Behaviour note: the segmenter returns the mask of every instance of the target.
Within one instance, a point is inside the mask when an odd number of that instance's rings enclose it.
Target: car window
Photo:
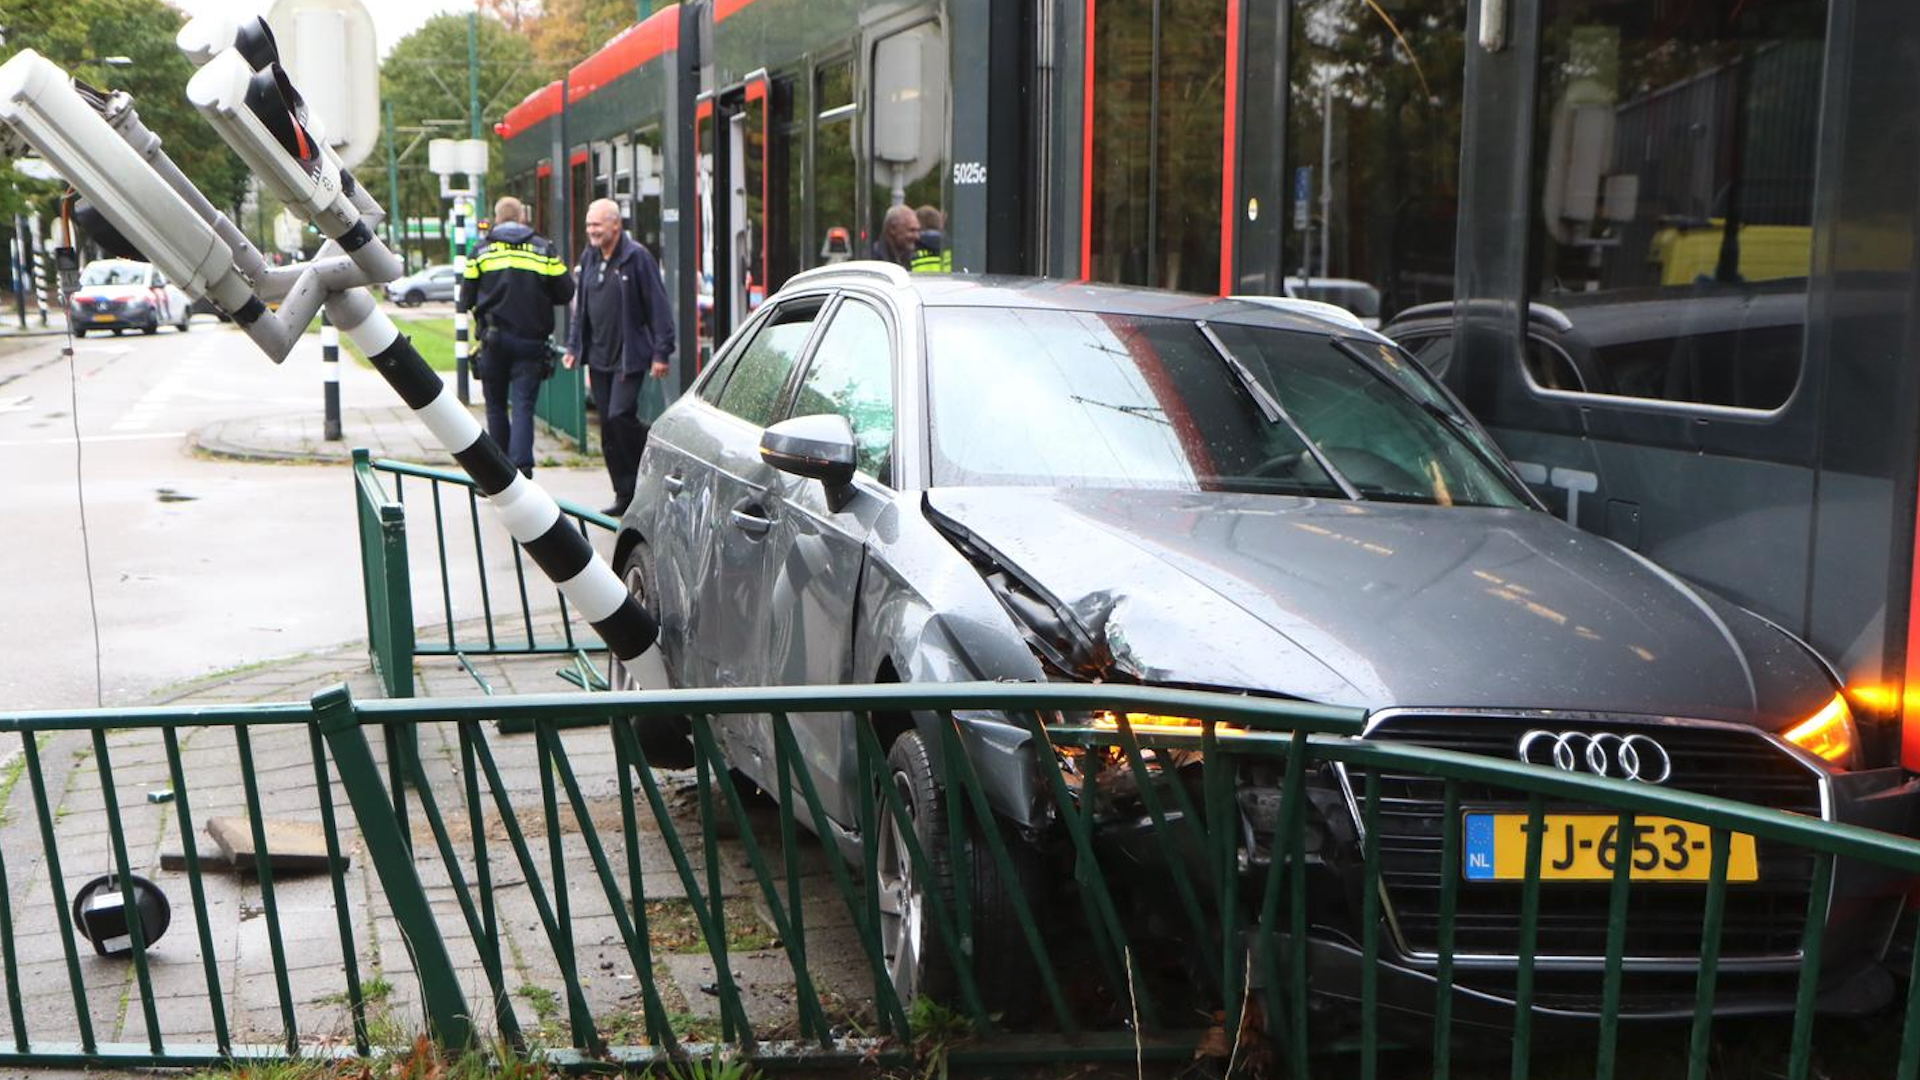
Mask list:
[[[769,425],[776,417],[782,391],[803,350],[822,305],[820,298],[809,298],[786,305],[766,321],[729,371],[718,373],[724,380],[715,402],[719,408],[761,427]]]
[[[145,264],[111,263],[95,263],[88,266],[82,276],[82,284],[92,286],[119,285],[145,285],[148,268]]]
[[[894,407],[892,391],[892,344],[888,324],[873,306],[857,300],[847,300],[837,309],[814,354],[814,359],[797,393],[790,415],[838,414],[847,418],[855,436],[859,471],[889,484],[894,428]]]
[[[1293,422],[1272,420],[1191,320],[1030,309],[931,309],[926,313],[934,484],[1195,489],[1342,497],[1345,492],[1319,464],[1324,456],[1365,498],[1450,504],[1525,505],[1521,497],[1462,435],[1374,365],[1340,349],[1322,334],[1215,324],[1222,341],[1286,407]]]
[[[1583,392],[1589,389],[1580,377],[1573,361],[1562,349],[1547,341],[1529,335],[1524,356],[1527,375],[1535,385],[1545,389]]]

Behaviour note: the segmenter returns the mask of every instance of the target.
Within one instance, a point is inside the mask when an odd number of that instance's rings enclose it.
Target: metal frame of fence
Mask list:
[[[352,455],[370,653],[389,698],[413,697],[413,666],[420,657],[453,656],[486,695],[495,692],[473,663],[473,657],[552,654],[570,661],[562,677],[586,689],[605,689],[605,681],[591,655],[605,650],[590,628],[576,629],[565,597],[543,580],[530,586],[523,547],[509,538],[510,566],[505,585],[495,582],[501,571],[488,568],[487,530],[482,524],[482,500],[470,477],[372,456],[358,448]],[[421,641],[416,633],[407,523],[408,479],[427,489],[422,499],[433,520],[439,606],[432,620],[442,628],[444,640]],[[466,613],[481,622],[477,636],[458,612],[450,541],[456,528],[470,535],[472,548],[463,570],[473,582],[475,610]],[[611,533],[619,525],[614,519],[563,500],[560,509],[585,536],[596,530]],[[535,589],[552,589],[559,637],[544,636],[534,603]],[[509,595],[505,605],[495,601],[501,591]]]
[[[1008,964],[1006,955],[959,963],[956,1007],[976,1033],[952,1063],[1189,1058],[1206,1035],[1189,1002],[1166,1000],[1142,957],[1152,943],[1120,917],[1121,877],[1096,843],[1087,790],[1062,765],[1073,746],[1113,755],[1133,777],[1167,858],[1163,871],[1202,981],[1189,989],[1208,1012],[1236,1018],[1257,998],[1267,1033],[1290,1076],[1310,1076],[1318,1050],[1309,1024],[1302,830],[1304,771],[1327,762],[1443,778],[1450,821],[1439,865],[1460,863],[1459,785],[1483,783],[1526,794],[1535,825],[1551,801],[1610,808],[1620,819],[1595,1075],[1613,1077],[1619,1060],[1625,910],[1634,882],[1628,878],[1634,817],[1669,816],[1712,828],[1712,868],[1701,911],[1702,955],[1685,1055],[1689,1077],[1707,1076],[1730,836],[1736,831],[1816,853],[1786,1076],[1808,1077],[1815,1043],[1814,1004],[1829,882],[1839,858],[1920,875],[1920,842],[1734,802],[1453,752],[1356,739],[1363,717],[1350,711],[1225,695],[1114,686],[971,684],[801,688],[357,702],[341,687],[300,705],[0,715],[0,737],[20,736],[47,880],[65,881],[38,746],[48,733],[87,733],[101,788],[114,865],[122,883],[132,871],[115,795],[113,731],[161,733],[182,842],[193,853],[194,790],[178,746],[186,729],[223,729],[234,739],[257,848],[265,850],[253,735],[304,724],[319,796],[311,811],[326,830],[335,867],[341,859],[332,778],[337,775],[387,907],[403,932],[421,995],[423,1028],[450,1048],[498,1042],[565,1067],[634,1066],[712,1050],[679,1037],[663,1009],[650,942],[647,872],[667,873],[696,915],[721,1004],[720,1043],[769,1067],[911,1056],[909,1011],[886,979],[874,858],[856,862],[824,844],[836,912],[802,903],[796,821],[828,834],[820,791],[800,761],[790,714],[841,714],[858,729],[862,791],[879,791],[886,753],[869,718],[877,713],[930,716],[946,800],[948,865],[959,870],[985,857],[1005,881],[1017,880],[1009,844],[962,746],[966,717],[985,710],[1025,727],[1051,816],[1070,853],[1060,871],[1076,883],[1079,954],[1069,961],[1048,917],[1016,890],[1010,899],[1043,1002],[1028,1034],[1009,1034],[981,993],[976,966]],[[172,1046],[161,1031],[145,943],[135,934],[128,997],[144,1017],[145,1044],[99,1043],[62,889],[52,890],[76,1037],[48,1041],[27,1026],[15,928],[25,900],[5,884],[14,849],[0,854],[0,928],[9,1015],[0,1064],[184,1065],[222,1058],[370,1052],[362,987],[340,875],[333,877],[345,996],[354,1020],[351,1045],[315,1048],[300,1033],[268,860],[256,864],[283,1030],[273,1044],[236,1045],[228,1036],[199,866],[188,856],[188,883],[217,1037],[212,1045]],[[727,920],[714,859],[724,814],[751,869],[751,896],[786,960],[800,1019],[781,1041],[768,1040],[729,961]],[[543,1049],[516,1011],[501,949],[496,899],[516,871],[538,912],[539,936],[564,975],[564,1047]],[[572,931],[577,907],[596,895],[611,914],[642,1000],[629,1043],[613,1046],[588,1003]],[[712,717],[769,716],[786,809],[776,835],[757,835],[713,738]],[[873,983],[872,1032],[849,1036],[828,1014],[811,976],[810,938],[831,915],[849,921]],[[681,834],[632,724],[691,715],[700,758],[698,836]],[[1241,829],[1231,782],[1249,762],[1277,765],[1285,777],[1274,858],[1248,874],[1236,862]],[[1535,1052],[1528,1009],[1542,901],[1539,829],[1528,847],[1510,1076],[1530,1076]],[[618,765],[619,826],[599,826],[558,725],[586,719],[604,731]],[[418,759],[380,761],[368,730],[450,725],[459,736],[451,783]],[[511,713],[533,731],[539,807],[516,806],[497,755],[518,737],[486,734],[480,722]],[[966,881],[927,894],[929,925],[951,956],[966,957],[975,938]],[[864,838],[895,825],[917,872],[934,875],[933,858],[898,799],[863,798],[855,826]],[[1436,980],[1432,1075],[1450,1076],[1457,1045],[1447,1012],[1453,972],[1443,962]],[[1359,1076],[1380,1076],[1380,1001],[1368,976],[1359,1005]],[[1907,1007],[1898,1061],[1877,1062],[1874,1074],[1912,1077],[1920,1066],[1920,1008]],[[1197,750],[1198,794],[1158,781],[1175,751]],[[1362,927],[1365,958],[1382,955],[1377,892],[1369,891]],[[486,987],[478,1001],[452,959],[455,950],[477,952]],[[1193,730],[1133,729],[1128,714],[1194,717]],[[656,833],[671,866],[643,867],[641,832]],[[1459,875],[1443,875],[1442,940],[1450,933]],[[566,853],[584,850],[592,874],[570,882]],[[1370,784],[1360,812],[1368,822],[1380,813],[1378,787]],[[1377,867],[1377,831],[1367,830],[1361,857]],[[1118,718],[1112,728],[1070,721],[1097,712]]]

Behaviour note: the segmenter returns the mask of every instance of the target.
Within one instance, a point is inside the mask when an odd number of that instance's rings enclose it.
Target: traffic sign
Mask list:
[[[1309,226],[1310,214],[1313,166],[1299,166],[1295,170],[1293,196],[1294,208],[1293,229],[1304,230]]]

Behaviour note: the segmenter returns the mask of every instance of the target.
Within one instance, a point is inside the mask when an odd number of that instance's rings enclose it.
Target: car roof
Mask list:
[[[1044,278],[991,275],[904,274],[905,287],[914,290],[927,308],[1020,308],[1213,321],[1325,334],[1332,332],[1355,336],[1373,336],[1359,327],[1334,323],[1321,316],[1255,302],[1153,288],[1109,285]],[[851,281],[873,281],[872,271],[854,270],[848,276]],[[809,283],[826,284],[839,275],[813,275]]]
[[[1732,286],[1648,286],[1593,293],[1562,293],[1528,304],[1529,320],[1563,334],[1573,333],[1594,346],[1668,338],[1749,328],[1804,325],[1806,317],[1804,278],[1784,281]],[[1405,331],[1417,323],[1451,322],[1456,311],[1481,309],[1498,316],[1508,307],[1503,302],[1466,300],[1423,304],[1403,310],[1390,321],[1389,331]]]

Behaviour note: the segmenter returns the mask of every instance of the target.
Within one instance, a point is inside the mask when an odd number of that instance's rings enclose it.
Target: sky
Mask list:
[[[379,56],[383,59],[394,45],[434,15],[445,13],[464,13],[474,10],[473,0],[376,0],[366,6],[373,19]],[[264,14],[271,6],[271,0],[168,0],[172,5],[192,15],[219,13],[241,15]]]

